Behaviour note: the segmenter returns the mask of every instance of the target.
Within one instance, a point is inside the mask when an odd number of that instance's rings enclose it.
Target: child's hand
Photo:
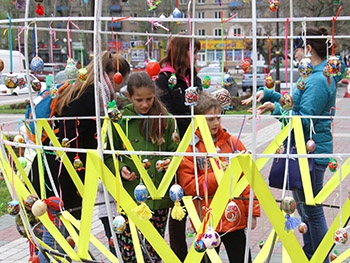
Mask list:
[[[170,161],[170,159],[165,159],[163,162],[163,167],[165,171],[167,170],[170,164],[171,159]]]
[[[257,99],[256,100],[258,104],[263,98],[264,96],[264,90],[259,90],[256,94],[256,97]],[[247,105],[250,104],[253,100],[253,96],[250,97],[246,99],[241,101],[242,106],[243,105]]]
[[[136,172],[132,172],[127,168],[129,167],[124,166],[121,170],[121,174],[122,178],[126,180],[133,181],[137,179],[137,177],[135,173]]]

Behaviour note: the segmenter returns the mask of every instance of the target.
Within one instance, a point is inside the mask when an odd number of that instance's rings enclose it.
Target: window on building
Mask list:
[[[217,18],[215,19],[220,18],[221,18],[221,11],[215,11],[214,14],[214,18]]]
[[[233,35],[241,35],[242,33],[242,31],[240,27],[236,27],[238,28],[233,28]]]
[[[180,0],[179,3],[181,5],[187,5],[187,0]]]
[[[198,29],[198,35],[201,36],[205,36],[206,34],[205,33],[205,29]]]
[[[204,4],[205,2],[205,0],[198,0],[198,4]]]
[[[197,14],[198,18],[204,19],[205,17],[205,12],[198,12]]]
[[[221,29],[219,28],[215,29],[214,30],[214,36],[221,36],[222,34],[221,33]]]

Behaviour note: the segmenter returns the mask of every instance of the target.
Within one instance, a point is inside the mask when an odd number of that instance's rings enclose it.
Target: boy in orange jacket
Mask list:
[[[238,218],[231,223],[223,214],[216,230],[221,238],[221,242],[224,244],[230,263],[239,262],[244,262],[245,254],[246,239],[245,230],[247,227],[249,204],[250,187],[248,185],[244,190],[239,198],[234,200],[239,209]],[[224,130],[221,125],[220,115],[222,111],[222,107],[213,95],[202,91],[199,95],[197,105],[194,110],[196,115],[209,115],[206,120],[216,148],[218,153],[223,153],[246,152],[246,149],[242,142]],[[196,157],[197,164],[199,193],[199,197],[204,197],[206,193],[209,197],[209,204],[205,204],[204,198],[200,198],[201,215],[205,215],[205,209],[206,205],[210,206],[211,201],[210,197],[214,196],[218,186],[214,172],[210,164],[209,160],[205,161],[204,157]],[[196,182],[193,157],[189,156],[185,156],[182,161],[177,172],[180,185],[182,186],[186,195],[193,196],[198,196],[196,189]],[[203,139],[199,130],[196,130],[194,137],[194,141],[195,145],[190,145],[186,152],[193,152],[193,147],[195,147],[195,152],[206,152],[206,150]],[[260,217],[260,207],[258,201],[255,199],[253,208],[252,229],[256,228],[256,217]],[[226,169],[228,161],[225,157],[220,157],[222,163],[223,169]],[[197,200],[194,201],[198,211]],[[249,262],[251,262],[251,256],[249,252]],[[203,189],[202,185],[206,185],[206,189]],[[216,247],[217,251],[219,251],[219,247]],[[207,168],[207,176],[205,170]]]

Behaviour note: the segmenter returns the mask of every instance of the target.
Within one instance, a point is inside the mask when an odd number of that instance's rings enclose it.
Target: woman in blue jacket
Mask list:
[[[313,68],[312,74],[304,79],[305,85],[300,89],[293,87],[293,96],[294,105],[292,111],[292,115],[330,117],[335,115],[336,89],[336,83],[342,79],[345,67],[342,63],[342,70],[335,76],[325,76],[324,71],[327,61],[327,53],[331,54],[331,49],[326,41],[329,37],[328,30],[322,26],[318,28],[312,27],[306,29],[306,43],[301,47],[306,49],[306,53],[311,55],[310,57]],[[293,191],[294,198],[297,203],[297,208],[303,222],[307,224],[308,228],[308,232],[303,235],[304,244],[303,248],[308,258],[311,258],[328,229],[325,218],[322,206],[314,206],[306,205],[303,191]],[[316,145],[315,154],[331,154],[333,151],[333,144],[331,126],[332,118],[302,118],[302,124],[306,143],[310,138],[310,130],[312,124],[315,133],[311,136]],[[283,115],[287,114],[280,104],[281,94],[263,87],[257,93],[257,102],[263,103],[257,109],[257,114],[261,114],[270,111],[272,115]],[[322,188],[323,184],[325,171],[329,162],[328,158],[315,158],[315,180],[312,184],[315,197]],[[253,98],[249,98],[241,103],[246,104],[251,102]],[[307,38],[310,36],[322,36],[322,38]],[[327,257],[324,262],[330,262]]]

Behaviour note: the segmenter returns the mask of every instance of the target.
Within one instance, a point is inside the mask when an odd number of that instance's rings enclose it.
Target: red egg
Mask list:
[[[118,72],[114,74],[113,79],[115,83],[119,85],[120,84],[122,83],[123,79],[123,77],[121,73],[119,72]]]
[[[40,263],[40,260],[38,256],[34,254],[35,255],[30,256],[28,263]]]
[[[158,75],[160,71],[160,66],[158,62],[156,61],[150,61],[147,65],[147,72],[150,77],[153,78],[157,76],[158,76]]]

